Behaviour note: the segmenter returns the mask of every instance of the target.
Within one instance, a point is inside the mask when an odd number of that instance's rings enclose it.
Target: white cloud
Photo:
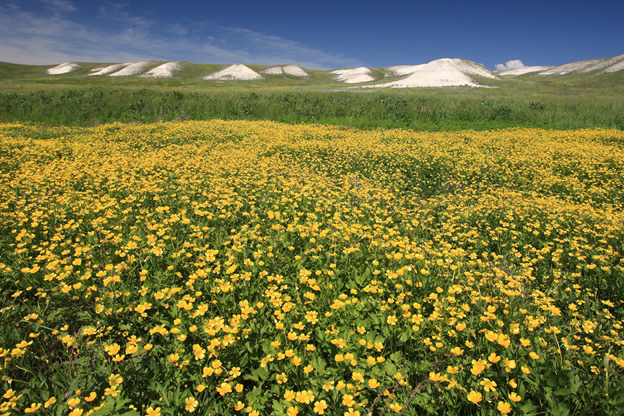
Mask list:
[[[497,71],[501,71],[519,69],[525,67],[525,65],[520,61],[522,60],[511,60],[509,61],[508,61],[504,64],[498,64],[496,65],[496,69]]]
[[[38,0],[43,7],[37,8],[37,13],[19,6],[19,2],[0,6],[0,60],[13,63],[50,65],[68,61],[89,62],[123,62],[145,60],[179,60],[200,63],[287,64],[294,63],[310,69],[325,69],[362,65],[357,60],[330,53],[290,40],[242,28],[223,27],[212,22],[182,21],[164,23],[127,13],[120,4],[99,7],[98,25],[81,21],[73,4],[68,0]]]
[[[75,7],[70,1],[64,0],[41,0],[51,11],[55,13],[72,12],[76,11]]]

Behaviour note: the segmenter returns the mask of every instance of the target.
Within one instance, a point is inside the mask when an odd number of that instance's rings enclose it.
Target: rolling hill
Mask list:
[[[339,88],[392,88],[445,87],[499,87],[504,84],[504,80],[513,77],[531,78],[538,77],[543,78],[585,75],[594,76],[624,72],[624,55],[614,57],[575,62],[559,66],[533,66],[505,71],[491,71],[480,64],[468,60],[443,58],[425,64],[411,65],[400,65],[378,68],[345,68],[323,71],[306,69],[294,64],[270,66],[235,64],[231,65],[197,64],[174,61],[168,62],[148,61],[102,64],[95,63],[65,62],[52,67],[38,67],[9,64],[13,71],[0,71],[0,80],[23,77],[31,78],[84,81],[85,77],[108,79],[114,77],[127,80],[144,78],[174,80],[191,80],[211,82],[264,82],[270,85],[286,85],[290,82],[311,87],[333,86]]]

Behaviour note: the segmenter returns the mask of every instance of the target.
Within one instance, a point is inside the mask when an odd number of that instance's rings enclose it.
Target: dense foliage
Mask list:
[[[124,414],[128,415],[229,414],[254,415],[341,414],[624,414],[624,242],[624,132],[613,130],[557,131],[518,129],[491,132],[421,133],[403,130],[361,131],[347,128],[238,121],[212,121],[133,125],[111,124],[88,128],[0,124],[0,414]]]

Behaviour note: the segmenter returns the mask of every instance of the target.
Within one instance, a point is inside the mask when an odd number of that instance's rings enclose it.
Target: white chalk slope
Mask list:
[[[616,72],[624,69],[624,54],[615,57],[581,61],[551,68],[541,72],[537,75],[555,75],[578,74],[582,74],[597,71],[597,74],[602,74]]]
[[[372,71],[366,67],[359,67],[357,68],[343,69],[331,71],[330,73],[336,75],[335,79],[341,82],[348,83],[358,83],[374,81],[376,79],[371,75]]]
[[[204,76],[203,79],[208,80],[257,80],[264,79],[260,74],[244,65],[240,64],[235,64],[227,67],[217,72]]]
[[[499,71],[495,71],[496,74],[500,76],[517,76],[532,73],[541,72],[553,68],[552,66],[526,66],[521,68],[510,70]]]
[[[263,74],[278,75],[284,75],[282,74],[289,75],[299,77],[308,77],[309,75],[304,69],[297,65],[292,64],[286,65],[275,66],[264,69],[259,72]]]
[[[396,81],[373,85],[372,87],[395,88],[430,87],[461,86],[485,87],[471,76],[479,76],[492,79],[499,79],[498,76],[481,65],[473,62],[460,59],[452,59],[444,58],[421,65],[408,66],[404,65],[384,68],[389,74],[397,76],[408,75],[404,78]]]
[[[56,75],[68,73],[73,71],[79,68],[79,64],[72,62],[65,62],[47,70],[48,75]]]
[[[175,61],[173,62],[168,62],[158,66],[143,74],[138,76],[144,78],[172,78],[176,73],[182,69],[181,64]]]
[[[392,66],[383,68],[386,72],[386,76],[403,76],[408,75],[416,71],[418,67],[420,67],[423,65],[398,65],[396,66]]]
[[[122,64],[115,64],[109,65],[105,67],[100,67],[92,69],[88,75],[89,76],[93,76],[106,75],[117,71],[130,65],[132,63],[124,63]]]
[[[108,76],[114,77],[121,76],[128,76],[137,75],[141,73],[147,69],[153,62],[147,61],[141,61],[137,62],[125,64],[124,63],[125,67],[115,72],[109,74]]]

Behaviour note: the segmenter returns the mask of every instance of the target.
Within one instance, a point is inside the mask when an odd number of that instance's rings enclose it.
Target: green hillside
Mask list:
[[[0,121],[16,121],[54,124],[91,125],[115,121],[144,123],[155,121],[224,119],[271,120],[293,123],[322,123],[366,128],[395,127],[422,130],[446,130],[533,127],[565,129],[599,127],[624,129],[624,71],[601,75],[591,73],[579,75],[537,76],[533,74],[498,79],[474,78],[492,88],[450,87],[440,88],[372,89],[365,86],[402,78],[389,76],[383,68],[371,68],[376,81],[360,84],[347,84],[337,81],[330,71],[306,70],[308,77],[263,74],[264,79],[252,81],[231,81],[203,80],[204,76],[222,69],[226,65],[214,64],[194,64],[184,62],[175,76],[168,78],[89,76],[92,70],[107,65],[99,63],[78,63],[80,68],[67,74],[49,75],[46,71],[52,67],[0,63]],[[253,70],[260,71],[268,66],[248,65]],[[152,62],[149,70],[164,62]]]

